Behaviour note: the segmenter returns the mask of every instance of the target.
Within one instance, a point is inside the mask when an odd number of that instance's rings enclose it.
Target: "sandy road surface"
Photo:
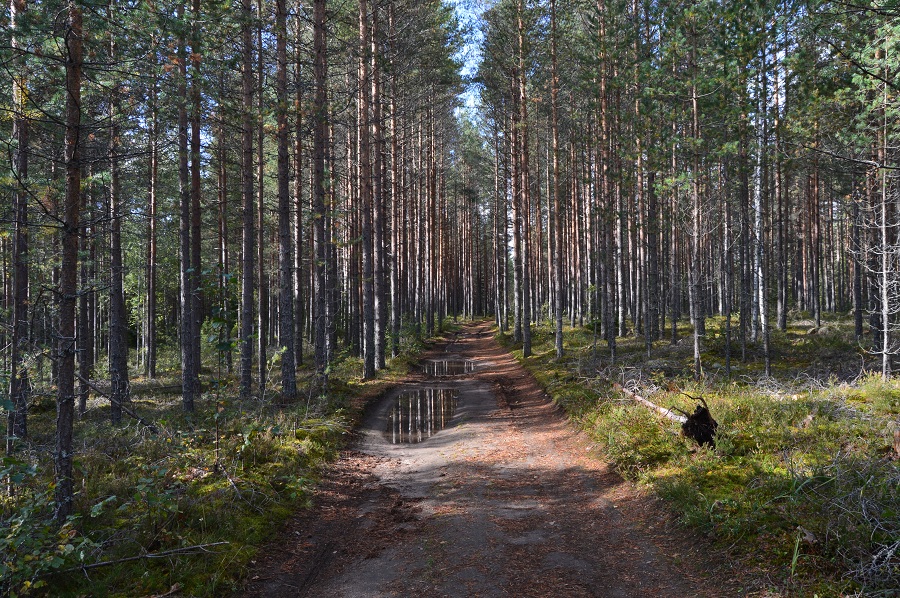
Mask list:
[[[246,589],[246,595],[329,597],[433,596],[438,597],[582,597],[673,597],[734,595],[721,579],[712,581],[700,574],[712,559],[669,524],[654,501],[639,494],[592,453],[590,443],[559,415],[531,377],[493,339],[486,324],[470,325],[431,359],[472,361],[472,373],[444,378],[417,376],[386,394],[369,413],[351,450],[343,455],[317,493],[313,509],[296,517],[261,555]],[[399,401],[405,405],[421,389],[447,389],[456,392],[456,408],[446,427],[421,443],[395,445],[387,432],[391,412]],[[433,390],[427,397],[442,395]]]

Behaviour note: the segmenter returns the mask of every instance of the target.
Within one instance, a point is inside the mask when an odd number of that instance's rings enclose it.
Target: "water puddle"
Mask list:
[[[470,360],[437,360],[433,361],[426,361],[423,365],[423,370],[426,375],[436,377],[446,377],[463,375],[473,372],[475,368],[475,362]]]
[[[396,398],[388,415],[386,438],[393,444],[413,444],[423,442],[447,426],[452,418],[457,402],[457,392],[453,389],[427,388],[403,392]]]

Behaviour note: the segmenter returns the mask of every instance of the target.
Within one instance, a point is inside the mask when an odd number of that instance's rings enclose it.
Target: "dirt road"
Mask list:
[[[719,579],[714,582],[702,577],[699,551],[660,514],[659,504],[635,491],[593,454],[589,441],[562,418],[533,380],[493,339],[486,324],[468,326],[440,352],[429,355],[433,360],[466,363],[471,372],[447,377],[416,376],[386,395],[370,412],[353,447],[343,455],[317,493],[314,508],[289,523],[275,542],[260,555],[246,590],[250,596],[365,597],[398,596],[477,597],[672,597],[733,595]]]

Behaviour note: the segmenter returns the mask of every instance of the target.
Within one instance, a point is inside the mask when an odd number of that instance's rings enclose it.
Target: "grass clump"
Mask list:
[[[689,375],[692,362],[690,343],[655,342],[647,358],[643,338],[619,338],[615,363],[609,356],[605,342],[596,342],[591,327],[565,330],[566,355],[560,362],[554,355],[552,330],[541,326],[534,335],[533,357],[522,361],[554,399],[602,446],[608,459],[625,475],[662,496],[682,522],[713,540],[762,579],[773,580],[785,595],[851,595],[894,596],[900,584],[900,468],[892,444],[900,413],[900,381],[875,375],[847,377],[848,365],[860,350],[851,338],[852,327],[837,318],[811,334],[805,322],[798,322],[784,333],[773,333],[775,353],[786,359],[773,362],[775,379],[762,376],[762,353],[757,345],[748,344],[748,362],[740,362],[740,348],[732,341],[733,379],[723,375],[724,337],[716,327],[722,323],[711,319],[704,350],[707,378],[696,384]],[[658,405],[692,411],[694,403],[680,392],[705,398],[719,424],[715,449],[701,448],[681,435],[679,423],[661,417],[614,390],[611,381],[630,386]],[[683,339],[691,332],[679,329]]]

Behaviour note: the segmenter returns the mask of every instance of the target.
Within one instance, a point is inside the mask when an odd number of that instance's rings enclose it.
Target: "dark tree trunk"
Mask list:
[[[146,327],[145,331],[146,341],[146,375],[152,379],[156,377],[157,357],[156,335],[157,291],[157,222],[158,203],[157,199],[158,179],[158,133],[157,78],[154,74],[150,95],[150,105],[151,119],[149,125],[149,145],[148,152],[149,156],[148,191],[148,235]]]
[[[192,10],[193,26],[191,45],[191,145],[190,149],[191,171],[191,205],[190,210],[191,242],[190,251],[191,267],[190,284],[191,306],[191,350],[192,354],[190,378],[193,396],[199,399],[201,392],[199,377],[201,364],[201,324],[203,316],[201,265],[201,94],[200,63],[202,52],[200,45],[200,0],[193,0]]]
[[[362,297],[364,378],[372,378],[375,374],[376,363],[375,336],[374,267],[373,226],[373,202],[372,171],[370,155],[370,124],[369,119],[370,101],[369,64],[368,55],[369,51],[368,0],[359,0],[359,55],[358,87],[359,91],[358,104],[358,181],[360,197],[359,207],[362,211]]]
[[[314,328],[314,354],[315,368],[323,389],[327,382],[327,338],[330,327],[328,321],[327,304],[329,299],[326,287],[326,263],[329,257],[327,253],[325,196],[326,175],[325,171],[328,111],[327,106],[327,89],[326,0],[314,0],[314,67],[315,93],[313,113],[313,196],[312,201],[314,236],[314,257],[313,264],[315,285]]]
[[[178,109],[178,159],[180,198],[179,238],[180,258],[180,302],[181,312],[180,343],[182,363],[182,381],[183,407],[186,412],[193,412],[196,389],[194,382],[194,348],[193,301],[192,297],[193,279],[191,270],[191,193],[188,146],[187,83],[187,51],[184,38],[179,37]],[[179,16],[184,14],[184,1],[178,5]]]
[[[277,114],[277,152],[278,210],[279,252],[279,327],[280,345],[283,350],[281,357],[282,399],[289,401],[295,400],[297,394],[294,337],[294,289],[293,270],[294,264],[291,229],[291,207],[289,183],[288,118],[286,31],[286,0],[276,0],[276,59],[277,63],[276,84]]]
[[[111,92],[110,105],[110,135],[109,146],[110,180],[109,194],[110,202],[110,253],[109,360],[111,415],[112,422],[117,424],[121,422],[123,404],[128,400],[129,384],[127,330],[123,281],[123,264],[121,230],[121,222],[122,216],[118,150],[119,127],[117,122],[119,103],[117,86],[114,82]],[[111,36],[110,51],[111,59],[116,60],[116,47],[115,36]],[[108,15],[112,14],[113,6],[111,2]]]
[[[15,184],[12,201],[15,221],[12,258],[13,282],[12,297],[13,319],[10,362],[10,400],[12,404],[8,417],[6,451],[8,455],[14,451],[16,439],[27,438],[27,407],[30,384],[29,373],[23,358],[27,349],[29,327],[28,322],[29,269],[28,260],[29,247],[28,228],[28,194],[24,187],[28,176],[29,136],[29,124],[26,114],[27,82],[24,67],[13,83],[13,125],[12,136],[13,146],[12,167]],[[10,29],[15,34],[19,22],[27,8],[26,0],[12,0],[10,4]],[[13,36],[12,45],[14,52],[20,49],[20,41]]]
[[[242,273],[240,343],[241,347],[240,380],[240,400],[249,400],[252,390],[252,378],[253,342],[255,243],[253,158],[253,128],[252,114],[249,108],[253,102],[252,17],[252,0],[242,0],[242,103],[245,108],[242,114],[241,129],[242,134],[241,149],[242,217]]]
[[[60,525],[72,514],[74,493],[73,474],[73,437],[75,389],[75,310],[76,306],[79,221],[81,198],[81,157],[80,152],[82,51],[82,15],[80,7],[73,1],[68,4],[65,35],[66,104],[65,117],[65,147],[66,180],[62,224],[62,255],[60,272],[57,356],[58,369],[57,388],[57,417],[56,444],[54,456],[56,481],[54,518]]]

